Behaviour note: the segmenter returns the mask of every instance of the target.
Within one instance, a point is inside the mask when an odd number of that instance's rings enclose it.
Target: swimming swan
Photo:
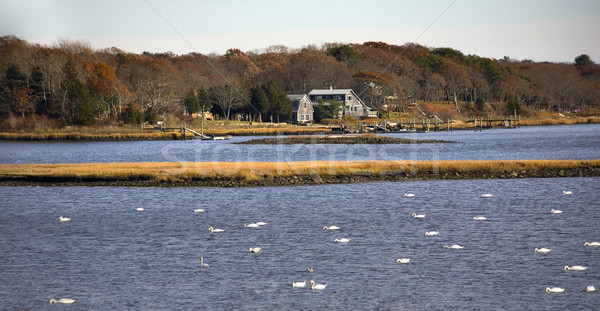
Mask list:
[[[261,222],[256,222],[256,224],[260,226],[264,226],[268,224],[265,222],[259,221]]]
[[[482,194],[481,197],[484,198],[489,198],[493,197],[493,194],[485,193],[487,194]]]
[[[473,220],[479,221],[483,221],[487,220],[487,218],[482,216],[477,216],[473,217]]]
[[[398,258],[396,261],[396,263],[407,264],[410,262],[410,258]]]
[[[350,242],[350,239],[346,238],[341,238],[343,239],[335,239],[334,242],[339,243],[346,243]]]
[[[404,197],[413,197],[416,195],[412,193],[406,193],[405,192]]]
[[[595,286],[591,285],[589,286],[587,286],[586,291],[588,292],[592,292],[596,291]]]
[[[563,212],[560,210],[552,209],[550,212],[553,214],[559,214]]]
[[[541,249],[535,248],[535,253],[548,253],[552,250],[548,248],[539,248]]]
[[[596,247],[600,246],[600,242],[586,242],[585,241],[584,246],[591,246]]]
[[[301,288],[304,288],[306,285],[306,281],[301,281],[303,282],[293,282],[292,285],[295,289],[297,287]]]
[[[464,248],[463,246],[456,244],[454,244],[450,246],[445,245],[447,246],[444,246],[444,248],[451,249],[460,249]]]
[[[424,214],[420,214],[412,213],[411,216],[416,219],[423,219],[427,216]]]
[[[340,228],[341,227],[337,226],[333,225],[335,226],[324,226],[323,229],[326,230],[339,230]]]
[[[316,290],[322,290],[326,288],[327,284],[316,284],[313,279],[312,281],[311,279],[310,283],[311,285],[311,289]]]
[[[221,233],[226,231],[223,229],[215,229],[212,227],[210,227],[209,230],[211,233]]]
[[[206,210],[202,209],[194,209],[194,213],[204,212]]]
[[[203,258],[201,255],[201,268],[208,268],[211,266],[208,264],[204,263]]]
[[[255,223],[251,222],[250,224],[244,224],[244,227],[253,228],[257,228],[261,225],[259,225]]]
[[[66,222],[71,220],[71,218],[67,218],[67,217],[60,216],[59,219],[60,222]]]
[[[547,287],[546,289],[546,293],[560,293],[564,292],[564,289],[559,287],[551,287],[553,288]]]
[[[249,252],[252,253],[259,253],[263,250],[259,247],[255,247],[253,248],[249,248]]]
[[[572,266],[565,266],[564,269],[566,271],[572,270],[575,271],[583,271],[587,269],[587,267],[576,265]]]
[[[440,233],[437,231],[428,231],[424,233],[426,234],[424,235],[429,236],[436,236]]]
[[[71,304],[75,302],[75,300],[67,298],[63,298],[58,300],[52,299],[50,301],[51,304],[55,303],[64,304]]]
[[[562,191],[563,195],[572,195],[572,191]]]

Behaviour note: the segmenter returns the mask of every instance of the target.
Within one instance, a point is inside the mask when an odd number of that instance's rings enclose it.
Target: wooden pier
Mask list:
[[[486,119],[479,117],[479,119],[475,116],[471,116],[471,119],[465,123],[473,123],[473,127],[475,131],[481,131],[485,128],[487,129],[496,127],[505,128],[510,128],[515,129],[519,127],[520,119],[520,115],[511,115],[503,116],[499,119],[494,119],[488,115]]]

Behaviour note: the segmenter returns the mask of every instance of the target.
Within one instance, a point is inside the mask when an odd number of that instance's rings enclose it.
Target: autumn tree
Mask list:
[[[229,80],[222,84],[211,88],[209,92],[212,103],[220,108],[223,114],[226,119],[230,120],[231,110],[242,105],[246,98],[245,91],[240,83],[234,80]]]

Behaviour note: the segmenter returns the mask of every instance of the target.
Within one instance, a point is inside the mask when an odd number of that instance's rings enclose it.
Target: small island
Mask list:
[[[456,142],[442,140],[420,139],[411,139],[382,136],[369,134],[365,135],[338,135],[316,136],[290,136],[271,138],[265,138],[253,139],[246,141],[232,143],[235,144],[260,145],[287,145],[310,144],[419,144],[442,143],[454,143]]]

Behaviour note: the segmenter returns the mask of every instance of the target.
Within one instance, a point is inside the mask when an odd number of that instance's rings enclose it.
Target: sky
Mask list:
[[[179,55],[194,52],[205,54],[224,54],[230,47],[246,51],[260,52],[272,46],[283,45],[292,49],[327,43],[361,43],[369,41],[379,41],[397,45],[414,43],[429,47],[451,47],[464,53],[498,59],[507,56],[512,59],[572,63],[577,55],[588,54],[595,63],[600,63],[600,0],[383,0],[360,1],[356,0],[306,0],[296,1],[274,0],[215,0],[211,1],[199,0],[0,0],[0,36],[13,35],[34,44],[52,45],[59,39],[88,42],[94,49],[115,47],[131,53],[158,53],[170,51]]]

